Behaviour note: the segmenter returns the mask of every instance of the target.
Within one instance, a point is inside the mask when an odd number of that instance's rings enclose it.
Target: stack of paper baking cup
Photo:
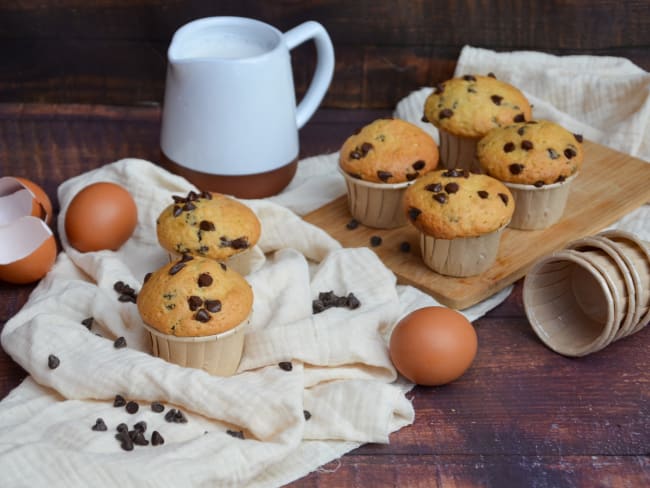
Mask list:
[[[643,241],[633,234],[625,231],[612,230],[571,242],[566,248],[543,258],[534,265],[525,278],[523,289],[523,301],[528,319],[538,337],[552,350],[566,356],[582,356],[598,351],[613,342],[637,332],[650,322],[650,243]]]

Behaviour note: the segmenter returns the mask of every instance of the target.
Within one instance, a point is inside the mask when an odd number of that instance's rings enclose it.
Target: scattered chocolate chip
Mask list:
[[[346,228],[350,230],[356,229],[359,225],[359,223],[356,219],[352,218],[346,225]]]
[[[203,301],[200,297],[196,296],[190,296],[188,299],[188,303],[190,311],[195,311],[200,308],[203,303]]]
[[[188,202],[184,204],[182,208],[183,211],[190,211],[195,209],[196,207],[193,203],[189,202]]]
[[[129,401],[126,405],[125,407],[126,411],[130,414],[135,414],[139,409],[139,405],[137,402],[133,401]]]
[[[235,438],[241,439],[243,440],[244,439],[244,435],[243,431],[236,431],[228,429],[226,432],[227,432],[227,434]]]
[[[368,152],[374,148],[374,147],[371,143],[367,142],[362,143],[360,150],[361,149],[362,156],[365,157],[368,153]]]
[[[535,182],[534,185],[536,188],[540,188],[544,186],[544,182],[543,180],[539,180]]]
[[[569,159],[571,159],[577,155],[576,151],[572,148],[568,148],[564,150],[564,155]]]
[[[149,441],[145,439],[144,435],[142,432],[136,431],[131,431],[129,434],[133,442],[133,444],[143,446],[149,445]],[[133,434],[130,433],[133,432]]]
[[[350,309],[354,309],[358,308],[361,304],[357,297],[352,293],[349,293],[347,297],[346,296],[345,305]]]
[[[177,217],[181,215],[182,213],[182,209],[180,206],[176,205],[174,205],[172,213],[174,217]]]
[[[143,281],[145,283],[150,279],[153,273],[151,272],[149,272],[145,274]]]
[[[515,150],[515,144],[512,142],[507,142],[505,145],[504,143],[503,150],[506,154]]]
[[[459,191],[459,186],[457,183],[453,182],[446,184],[444,188],[446,193],[451,194],[453,194]]]
[[[428,118],[424,115],[421,117],[421,121],[424,123],[428,123],[429,122]]]
[[[140,421],[133,425],[134,430],[142,433],[146,432],[147,426],[146,422],[144,421]]]
[[[438,203],[443,204],[447,202],[447,194],[443,193],[437,193],[433,195],[433,199],[437,201]]]
[[[454,113],[451,109],[447,108],[445,108],[439,112],[438,118],[441,120],[447,118],[451,118],[454,114]]]
[[[405,241],[403,242],[401,242],[399,248],[400,251],[406,253],[410,252],[411,246],[409,242]]]
[[[113,406],[116,407],[121,407],[126,405],[126,401],[124,397],[118,394],[116,394],[114,399]]]
[[[527,151],[532,150],[534,146],[532,142],[532,141],[527,140],[523,140],[521,143],[521,148]]]
[[[525,132],[525,127],[521,127],[517,129],[517,134],[521,136],[523,136]]]
[[[186,265],[184,262],[179,262],[175,264],[169,269],[169,275],[174,275],[183,269]]]
[[[125,338],[126,337],[120,336],[114,342],[114,348],[118,349],[123,348],[124,348],[127,346],[127,342]]]
[[[333,291],[330,291],[326,292],[319,292],[318,299],[318,300],[322,302],[324,306],[328,308],[331,307],[336,306],[337,300],[339,298]]]
[[[421,170],[425,167],[425,163],[426,164],[424,160],[418,160],[412,164],[412,168],[417,171]]]
[[[187,423],[187,419],[181,410],[175,409],[170,409],[165,416],[165,420],[168,422],[175,423]]]
[[[329,308],[324,305],[322,301],[318,300],[313,300],[312,303],[312,312],[313,314],[317,314],[323,312],[327,308]]]
[[[382,171],[380,170],[378,171],[377,172],[377,176],[381,181],[386,182],[393,176],[392,173],[386,171]]]
[[[413,207],[410,207],[408,210],[408,217],[409,217],[411,221],[415,221],[420,214],[421,214],[421,210],[417,208]]]
[[[490,194],[486,191],[484,190],[480,190],[476,192],[481,199],[486,199],[489,195]]]
[[[58,357],[52,354],[51,353],[48,357],[48,365],[49,369],[55,369],[60,365],[60,361]]]
[[[120,445],[122,449],[128,451],[132,451],[134,447],[134,445],[133,441],[129,435],[128,432],[119,432],[119,433],[115,435],[115,438],[120,441]]]
[[[118,301],[123,302],[129,302],[136,303],[136,296],[128,294],[122,294],[118,296]]]
[[[206,220],[202,220],[199,224],[199,226],[200,230],[205,231],[214,231],[215,227],[214,223]]]
[[[406,176],[407,181],[412,181],[416,179],[419,175],[418,171],[413,173],[407,173]]]
[[[172,200],[173,198],[174,203],[184,203],[186,202],[186,198],[181,196],[176,195],[172,195]]]
[[[206,273],[201,273],[198,278],[197,282],[199,287],[205,287],[209,286],[213,283],[213,279],[210,274]]]
[[[500,106],[501,103],[503,99],[503,97],[498,95],[492,95],[490,98],[491,100],[495,105]]]
[[[220,300],[216,299],[212,300],[205,300],[204,305],[207,310],[212,313],[216,313],[220,311],[222,307],[222,304]]]
[[[583,135],[579,134],[573,134],[577,142],[582,143],[583,141]]]
[[[246,249],[250,246],[246,237],[240,237],[232,240],[228,240],[224,235],[220,239],[220,247],[230,247],[234,249]]]
[[[152,446],[156,446],[164,444],[164,439],[161,434],[157,431],[153,431],[151,438],[151,442]]]
[[[113,287],[116,292],[120,293],[124,293],[128,285],[121,281],[118,281],[114,283]]]
[[[279,363],[278,364],[279,368],[285,371],[292,371],[293,367],[291,362],[287,361],[283,361]]]
[[[94,317],[91,316],[81,321],[81,324],[85,326],[90,331],[94,321]]]
[[[190,192],[189,190],[187,197],[186,196],[187,201],[196,201],[199,197],[199,195],[195,192],[192,189]]]
[[[476,80],[475,76],[471,75],[464,75],[463,78],[466,81],[471,81],[475,82]]]
[[[128,433],[128,425],[125,423],[119,423],[116,428],[117,432],[121,433],[126,432]]]
[[[90,428],[94,431],[107,431],[107,427],[103,419],[101,418],[97,418],[95,424]]]
[[[441,191],[442,191],[442,184],[439,182],[435,183],[432,183],[425,186],[424,189],[431,192],[437,193]]]
[[[213,197],[211,192],[207,191],[203,191],[200,195],[200,198],[203,198],[208,200],[212,200]]]
[[[468,178],[470,173],[467,170],[458,168],[454,168],[446,171],[442,173],[442,176],[447,177],[461,177]]]
[[[196,313],[194,317],[194,319],[198,321],[203,323],[207,323],[211,318],[211,316],[205,309],[201,308]]]
[[[370,240],[370,244],[372,247],[376,247],[382,244],[382,238],[379,236],[373,235],[375,236],[371,236]]]
[[[160,413],[163,412],[165,408],[163,404],[159,402],[152,402],[151,406],[151,410],[156,413]]]
[[[558,153],[552,148],[548,148],[547,150],[549,158],[554,160],[559,158],[560,157]]]
[[[506,206],[508,205],[509,198],[508,195],[502,193],[498,193],[498,195]]]
[[[514,122],[525,122],[525,115],[522,113],[515,115],[514,119]]]
[[[310,412],[306,410],[303,410],[304,419],[307,421],[310,420],[311,416],[312,416]]]
[[[494,73],[492,72],[490,72],[486,75],[489,77],[496,79],[496,77]]]
[[[524,169],[524,165],[517,163],[513,163],[508,166],[510,173],[514,175],[520,174],[523,170]]]

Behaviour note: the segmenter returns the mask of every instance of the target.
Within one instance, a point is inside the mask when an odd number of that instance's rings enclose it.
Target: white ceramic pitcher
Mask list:
[[[328,89],[334,71],[334,52],[330,38],[320,23],[308,21],[284,33],[272,26],[257,20],[238,17],[211,17],[193,21],[183,26],[174,34],[168,52],[168,64],[162,120],[161,145],[163,166],[187,178],[202,190],[216,191],[244,198],[257,198],[276,194],[288,184],[295,173],[299,149],[298,131],[312,116]],[[317,62],[313,80],[297,107],[289,50],[311,39],[316,43]]]

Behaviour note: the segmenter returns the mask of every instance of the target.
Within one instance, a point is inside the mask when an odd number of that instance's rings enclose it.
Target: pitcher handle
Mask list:
[[[325,95],[333,76],[334,68],[334,49],[328,33],[320,23],[313,21],[307,21],[291,29],[282,35],[289,50],[311,39],[315,42],[317,53],[317,65],[311,83],[303,98],[296,108],[296,124],[299,129],[311,118]]]

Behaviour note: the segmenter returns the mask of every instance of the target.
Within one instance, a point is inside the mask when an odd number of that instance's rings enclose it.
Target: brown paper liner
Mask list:
[[[528,185],[503,182],[511,192],[515,201],[515,209],[509,227],[524,230],[537,230],[549,227],[561,219],[563,214],[570,191],[570,187],[575,175],[562,182],[546,185],[538,188],[532,185]]]
[[[352,217],[364,225],[375,228],[386,229],[401,227],[408,223],[407,217],[403,207],[403,200],[404,194],[410,182],[390,184],[367,182],[350,176],[341,170],[346,182],[348,201],[348,208]]]
[[[450,240],[438,239],[420,232],[420,250],[423,261],[429,268],[438,273],[449,276],[462,277],[477,275],[487,270],[495,262],[503,228],[496,231],[478,237],[458,238]]]
[[[248,319],[230,330],[215,335],[192,337],[179,337],[163,333],[144,324],[152,339],[152,351],[154,356],[159,357],[167,361],[181,366],[202,369],[213,375],[220,376],[230,376],[236,372],[242,356],[246,328]]]
[[[440,160],[441,168],[454,169],[454,168],[465,169],[478,174],[484,173],[477,159],[476,154],[478,138],[470,138],[457,136],[438,128],[440,143]]]

